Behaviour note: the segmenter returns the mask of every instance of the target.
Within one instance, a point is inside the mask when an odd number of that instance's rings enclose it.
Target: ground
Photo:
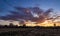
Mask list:
[[[41,28],[37,27],[39,28],[0,28],[0,36],[60,36],[60,29],[58,28]]]

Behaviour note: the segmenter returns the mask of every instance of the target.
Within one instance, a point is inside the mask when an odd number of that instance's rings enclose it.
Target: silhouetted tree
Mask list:
[[[56,27],[56,24],[54,22],[54,27]]]
[[[25,22],[24,21],[20,21],[19,25],[20,24],[22,26],[26,26]]]
[[[7,28],[8,26],[9,25],[4,25],[4,28]]]
[[[20,26],[16,25],[14,26],[17,28]]]
[[[11,23],[10,22],[9,27],[14,27],[13,23]]]

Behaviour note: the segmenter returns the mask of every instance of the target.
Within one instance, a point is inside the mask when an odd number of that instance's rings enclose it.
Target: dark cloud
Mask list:
[[[53,9],[51,8],[44,12],[44,15],[47,16],[51,13],[49,12],[53,12]]]
[[[46,20],[45,18],[47,18],[48,15],[49,15],[50,12],[52,12],[52,9],[49,9],[47,11],[44,11],[38,7],[32,7],[33,8],[15,7],[15,8],[17,11],[10,11],[11,14],[6,16],[0,17],[0,19],[4,19],[4,20],[18,20],[18,19],[22,19],[27,21],[27,20],[29,20],[34,22],[41,23],[44,22]],[[37,18],[37,17],[34,17],[35,15],[31,13],[32,11],[33,13],[38,14],[39,17]],[[34,15],[34,16],[33,15]]]
[[[32,11],[38,14],[40,13],[40,14],[44,11],[40,8],[38,7],[34,7],[33,6]]]

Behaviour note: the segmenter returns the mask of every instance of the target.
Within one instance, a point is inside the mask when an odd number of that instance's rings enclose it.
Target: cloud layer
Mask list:
[[[5,16],[0,16],[0,19],[7,20],[17,20],[22,19],[26,21],[28,20],[39,23],[44,22],[46,19],[47,18],[49,17],[50,12],[52,12],[52,9],[49,9],[45,11],[38,7],[32,7],[28,8],[20,7],[15,7],[16,11],[8,11],[12,14]]]

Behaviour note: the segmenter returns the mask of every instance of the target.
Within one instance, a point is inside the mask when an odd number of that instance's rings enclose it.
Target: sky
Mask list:
[[[60,0],[0,0],[0,20],[2,18],[2,19],[9,19],[10,21],[12,18],[13,20],[17,19],[17,20],[30,20],[31,21],[37,22],[40,23],[41,22],[41,23],[45,21],[45,18],[47,18],[50,12],[52,11],[50,10],[51,7],[53,10],[52,14],[50,15],[51,16],[51,15],[56,15],[56,14],[60,16]],[[27,14],[27,12],[23,10],[27,9],[27,8],[32,8],[32,10],[31,9],[29,9],[29,13]],[[36,6],[39,7],[38,10],[36,12],[34,12],[35,10],[34,10]],[[16,12],[17,9],[20,10]],[[41,11],[41,9],[45,11]],[[42,12],[42,15],[41,15],[41,12]],[[40,10],[39,8],[41,8]],[[3,17],[1,17],[2,15]],[[17,9],[16,8],[17,7]],[[34,8],[34,9],[33,9]],[[31,10],[31,11],[30,10]],[[39,13],[38,13],[39,12]],[[38,14],[37,13],[38,13]]]
[[[60,0],[0,0],[0,16],[5,16],[10,14],[11,16],[11,12],[9,11],[15,11],[16,10],[15,7],[21,7],[25,8],[23,7],[27,8],[29,7],[33,7],[37,6],[45,11],[49,9],[50,8],[54,9],[53,10],[53,14],[52,15],[56,14],[59,15],[60,15]],[[24,14],[24,13],[21,12],[21,14],[25,15]],[[34,12],[34,15],[32,16],[36,15],[37,16]]]
[[[11,11],[15,10],[14,7],[17,6],[27,7],[31,7],[38,6],[44,10],[46,10],[50,8],[53,8],[55,10],[52,10],[59,14],[60,12],[60,0],[0,0],[0,16],[3,15],[3,16],[6,15],[10,14],[9,11],[13,10]]]

